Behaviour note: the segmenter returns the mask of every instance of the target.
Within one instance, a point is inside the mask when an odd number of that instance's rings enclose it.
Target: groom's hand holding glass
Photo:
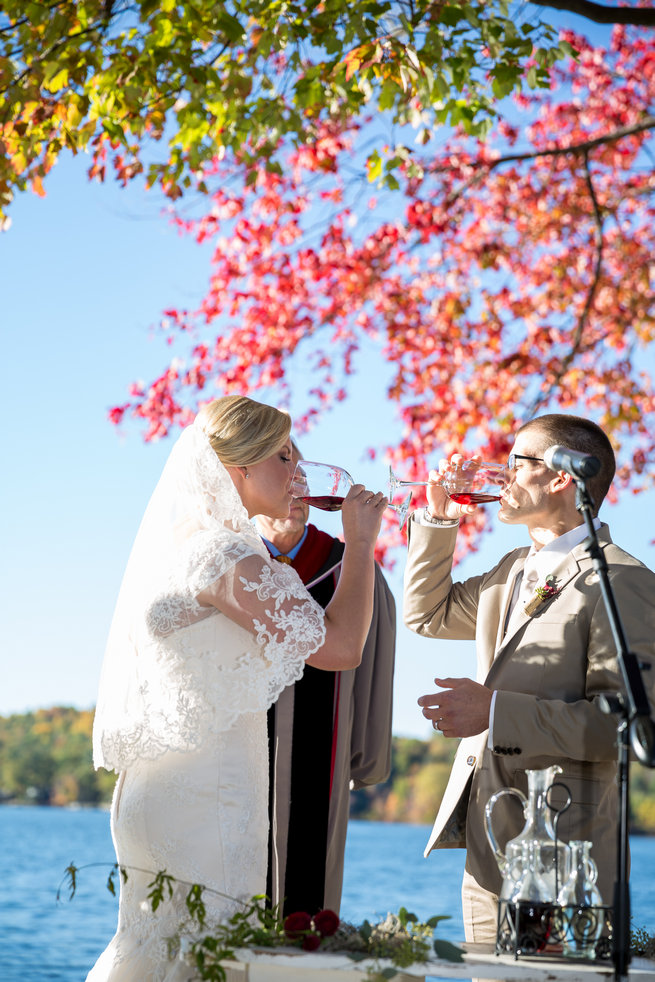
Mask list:
[[[442,459],[437,470],[430,471],[426,492],[428,507],[428,517],[438,521],[454,521],[473,513],[480,504],[500,499],[508,480],[508,470],[503,465],[487,464],[477,455],[465,460],[460,454],[454,454],[450,460]],[[484,686],[468,678],[434,678],[441,691],[421,696],[418,701],[424,716],[432,722],[432,726],[446,737],[461,738],[475,735],[488,727],[492,692]]]
[[[439,469],[430,471],[426,491],[428,517],[440,521],[455,521],[467,515],[473,514],[479,504],[500,500],[508,479],[507,468],[502,465],[485,463],[478,454],[466,459],[460,454],[453,454],[450,460],[442,459],[439,463]]]

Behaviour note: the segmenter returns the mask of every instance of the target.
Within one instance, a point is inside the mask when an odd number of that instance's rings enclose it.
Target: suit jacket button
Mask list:
[[[503,748],[499,745],[495,745],[494,748],[494,753],[498,754],[502,754],[503,752]]]
[[[521,754],[522,752],[521,748],[519,747],[515,747],[513,751],[516,754]]]
[[[476,762],[476,757],[473,755],[469,755],[467,758],[466,762],[468,766],[474,766]]]

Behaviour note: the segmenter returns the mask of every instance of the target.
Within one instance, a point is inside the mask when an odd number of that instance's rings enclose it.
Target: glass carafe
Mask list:
[[[556,777],[562,770],[558,764],[544,769],[526,770],[528,785],[528,797],[518,788],[503,788],[490,797],[485,808],[485,826],[488,839],[496,857],[504,881],[501,891],[501,899],[507,899],[521,875],[521,865],[516,865],[523,862],[523,842],[534,842],[538,844],[540,860],[543,869],[542,876],[547,881],[552,901],[556,897],[559,889],[566,880],[569,872],[569,850],[567,844],[556,839],[553,823],[553,812],[548,803],[547,797]],[[522,802],[525,821],[524,829],[514,838],[508,841],[504,853],[500,849],[492,829],[492,812],[497,801],[503,796],[508,794],[517,796]]]
[[[548,942],[555,898],[551,883],[545,872],[542,856],[542,844],[535,839],[521,841],[520,854],[515,854],[510,864],[509,873],[514,885],[507,901],[507,912],[514,935],[515,946],[517,953],[530,954],[543,950]]]
[[[563,916],[566,934],[563,939],[563,953],[571,957],[590,958],[595,957],[596,944],[602,932],[604,913],[600,908],[602,904],[601,894],[596,885],[597,875],[597,867],[590,855],[592,842],[584,840],[573,840],[569,843],[570,853],[570,873],[558,895],[557,902],[563,909]]]

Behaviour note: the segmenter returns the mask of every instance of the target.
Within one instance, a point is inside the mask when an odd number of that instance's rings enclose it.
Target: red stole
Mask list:
[[[292,562],[292,566],[298,573],[304,583],[308,582],[320,571],[327,561],[334,542],[334,538],[310,524],[307,527],[307,534],[304,541]]]

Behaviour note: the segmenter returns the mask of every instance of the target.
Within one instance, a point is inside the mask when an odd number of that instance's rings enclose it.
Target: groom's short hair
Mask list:
[[[516,434],[530,430],[538,431],[543,438],[540,452],[544,452],[549,446],[556,444],[562,445],[576,451],[594,456],[599,460],[601,466],[598,475],[587,480],[587,486],[594,503],[596,514],[608,492],[616,471],[616,461],[613,449],[608,437],[598,424],[583,417],[565,414],[547,414],[531,419],[520,427]]]

